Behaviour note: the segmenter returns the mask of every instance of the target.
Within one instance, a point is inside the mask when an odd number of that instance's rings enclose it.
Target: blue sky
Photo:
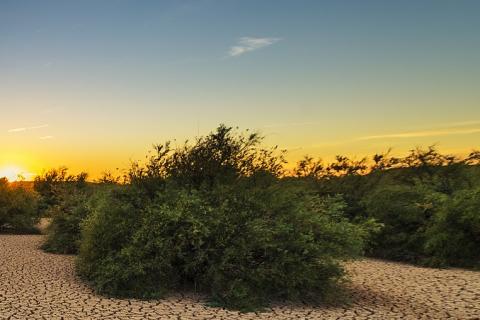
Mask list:
[[[480,1],[139,1],[4,1],[0,3],[0,108],[3,120],[0,124],[0,142],[6,146],[0,158],[0,164],[17,163],[32,170],[64,164],[75,169],[87,168],[94,172],[111,167],[127,165],[129,160],[141,158],[152,143],[174,138],[182,140],[211,130],[220,123],[261,130],[267,137],[266,142],[289,149],[292,162],[306,153],[327,158],[339,153],[362,156],[394,147],[399,153],[415,146],[436,143],[446,151],[459,153],[478,147],[480,120],[480,18]]]

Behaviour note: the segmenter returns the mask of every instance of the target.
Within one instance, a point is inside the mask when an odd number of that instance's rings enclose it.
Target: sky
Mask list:
[[[329,160],[337,153],[359,158],[392,148],[396,155],[415,147],[436,144],[442,152],[464,154],[480,146],[480,1],[350,1],[286,0],[104,1],[52,1],[0,0],[0,168],[20,168],[25,175],[36,174],[51,167],[68,166],[73,173],[86,169],[94,178],[104,171],[128,167],[131,161],[142,159],[153,144],[175,139],[180,141],[211,132],[221,123],[260,131],[265,137],[265,145],[288,149],[288,159],[292,164],[307,154]]]

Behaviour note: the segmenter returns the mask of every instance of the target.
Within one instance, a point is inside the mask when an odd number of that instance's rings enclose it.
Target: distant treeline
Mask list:
[[[375,155],[368,166],[366,159],[354,161],[344,157],[337,157],[336,162],[325,165],[308,157],[299,163],[296,170],[296,176],[309,185],[309,189],[314,190],[320,195],[341,194],[347,204],[346,213],[351,220],[361,219],[367,217],[372,218],[383,225],[379,232],[374,236],[370,245],[367,249],[367,254],[377,257],[431,266],[443,267],[447,266],[480,267],[480,188],[480,152],[474,151],[464,158],[440,154],[433,146],[425,150],[421,149],[412,150],[406,157],[400,158],[383,155]]]
[[[169,291],[188,288],[208,294],[214,303],[247,311],[264,305],[272,299],[309,300],[328,300],[344,276],[343,261],[365,255],[437,267],[457,266],[480,268],[480,151],[463,158],[441,154],[433,147],[412,150],[406,157],[392,157],[388,153],[376,155],[371,159],[353,160],[339,155],[331,164],[306,156],[292,171],[285,168],[284,151],[261,147],[262,137],[256,133],[243,132],[221,125],[212,133],[174,148],[169,142],[154,147],[145,164],[133,163],[122,178],[107,173],[95,183],[87,183],[87,174],[69,175],[65,168],[51,170],[34,179],[34,192],[20,191],[4,182],[0,186],[0,201],[8,209],[0,212],[0,224],[3,228],[29,230],[40,217],[50,217],[52,221],[43,248],[58,253],[77,253],[77,271],[97,292],[110,295],[149,298],[157,297]],[[11,217],[24,215],[30,217],[27,224],[14,224]],[[18,201],[32,203],[27,207],[20,206]]]

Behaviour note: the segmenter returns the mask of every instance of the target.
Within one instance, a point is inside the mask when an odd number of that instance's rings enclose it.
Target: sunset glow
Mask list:
[[[28,2],[4,1],[0,3],[0,136],[0,164],[18,163],[36,174],[53,167],[66,166],[73,172],[88,171],[93,179],[103,171],[129,167],[131,160],[141,160],[153,144],[175,139],[181,141],[209,133],[221,123],[258,131],[266,137],[265,144],[288,150],[287,158],[292,165],[305,155],[330,159],[339,154],[355,157],[364,157],[393,148],[393,154],[404,155],[413,147],[436,144],[440,151],[463,155],[479,147],[480,135],[480,43],[478,39],[480,2],[403,1],[399,2],[352,1],[342,2],[305,1],[299,4],[295,1],[213,1],[100,1],[73,2],[55,1]]]
[[[7,178],[9,182],[12,182],[20,180],[24,178],[26,178],[25,175],[25,170],[22,169],[16,166],[8,166],[4,167],[0,167],[0,178]]]
[[[329,0],[80,0],[0,0],[0,315],[13,319],[164,319],[349,319],[359,317],[363,319],[478,319],[480,309],[480,215],[480,0]]]

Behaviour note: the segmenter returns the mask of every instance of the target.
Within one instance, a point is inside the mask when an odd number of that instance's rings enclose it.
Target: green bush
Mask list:
[[[33,185],[34,190],[39,196],[38,206],[39,214],[42,216],[48,217],[52,207],[59,205],[65,195],[65,188],[68,187],[70,192],[74,191],[73,187],[79,187],[81,188],[86,185],[87,173],[83,172],[77,175],[72,175],[68,174],[68,169],[65,167],[61,167],[57,169],[51,169],[35,177]]]
[[[80,223],[85,219],[89,212],[89,203],[95,200],[93,185],[86,183],[87,174],[83,173],[78,175],[67,175],[67,168],[49,170],[42,176],[37,177],[35,181],[35,188],[40,195],[42,206],[42,215],[50,218],[50,224],[47,229],[47,236],[45,241],[42,246],[45,251],[54,253],[67,254],[77,253],[80,241]],[[98,188],[94,191],[99,192]]]
[[[34,193],[20,186],[12,186],[6,179],[2,178],[0,181],[0,231],[3,231],[19,233],[37,233],[38,231],[35,226],[39,219],[37,212],[37,198]]]
[[[218,184],[229,184],[245,177],[261,176],[280,177],[284,170],[283,165],[285,161],[282,151],[277,150],[277,146],[269,149],[261,147],[263,137],[256,133],[245,132],[239,133],[231,127],[220,125],[215,131],[205,136],[198,137],[193,144],[187,141],[182,145],[172,149],[170,143],[155,145],[154,152],[144,167],[135,162],[128,174],[128,181],[133,184],[143,189],[146,194],[152,197],[159,190],[164,188],[167,180],[171,184],[176,184],[179,188],[198,189],[209,189]]]
[[[113,191],[98,201],[83,224],[82,240],[77,265],[80,275],[89,281],[98,292],[112,295],[148,298],[160,296],[168,290],[190,286],[208,294],[218,303],[232,308],[249,309],[263,305],[271,298],[297,299],[322,296],[344,275],[340,260],[353,257],[361,252],[368,233],[367,228],[350,223],[343,215],[345,204],[338,198],[319,198],[307,192],[299,185],[284,183],[278,179],[284,173],[282,152],[277,153],[276,148],[266,149],[260,147],[261,137],[256,133],[238,134],[232,129],[221,125],[217,131],[172,150],[169,143],[156,146],[155,151],[144,167],[134,163],[128,175],[130,184]]]
[[[480,188],[459,191],[445,201],[434,217],[432,225],[427,231],[426,252],[431,256],[429,263],[435,266],[446,266],[450,265],[462,267],[480,267]]]
[[[418,148],[410,151],[408,155],[401,158],[392,157],[387,154],[376,154],[370,162],[365,159],[356,160],[341,156],[337,156],[334,162],[327,164],[307,156],[299,162],[293,172],[296,182],[302,181],[321,196],[341,194],[347,203],[346,215],[352,221],[368,221],[372,218],[385,226],[367,244],[366,252],[376,257],[434,266],[470,266],[475,264],[473,250],[470,246],[478,240],[475,232],[460,221],[472,221],[480,214],[473,208],[480,208],[469,199],[457,199],[462,194],[470,194],[479,188],[480,174],[480,152],[474,150],[468,157],[460,158],[439,153],[434,146],[424,149]],[[452,206],[460,207],[463,203],[471,203],[470,211],[461,212]],[[454,250],[457,244],[466,244],[462,249]],[[465,212],[471,212],[467,218]]]
[[[366,197],[364,201],[364,205],[369,216],[374,218],[383,224],[384,226],[374,239],[371,252],[374,256],[401,261],[419,263],[423,260],[425,255],[424,248],[426,237],[425,232],[430,222],[430,218],[433,213],[433,209],[428,192],[420,187],[415,187],[400,185],[395,185],[391,186],[383,186],[379,187]]]
[[[47,236],[45,241],[42,246],[45,251],[54,253],[69,254],[77,253],[80,240],[80,223],[85,219],[88,214],[88,202],[90,201],[89,196],[85,193],[76,192],[78,193],[66,193],[63,197],[60,203],[50,208],[49,213],[51,220],[50,224],[47,229]]]
[[[480,199],[480,188],[460,190],[451,195],[431,190],[436,185],[428,184],[421,184],[414,186],[399,185],[389,186],[379,186],[363,201],[368,214],[385,226],[375,238],[370,253],[377,257],[409,262],[435,267],[446,267],[450,266],[467,267],[480,267],[480,261]]]
[[[230,307],[244,310],[258,307],[275,298],[294,299],[313,297],[320,298],[344,275],[340,261],[358,255],[362,250],[367,231],[347,221],[343,216],[344,203],[338,198],[321,199],[296,188],[287,188],[274,184],[267,187],[251,187],[247,182],[234,185],[220,185],[206,192],[194,190],[167,188],[147,203],[139,201],[134,187],[128,187],[111,193],[100,201],[84,224],[83,238],[77,263],[79,274],[89,281],[98,292],[113,295],[147,298],[156,297],[171,289],[190,286],[210,295],[215,302]]]

